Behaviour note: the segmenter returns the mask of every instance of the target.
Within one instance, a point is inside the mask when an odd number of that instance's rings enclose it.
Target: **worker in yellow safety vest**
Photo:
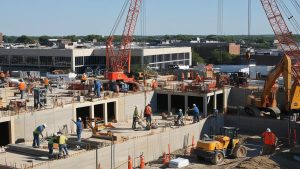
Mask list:
[[[67,156],[69,155],[66,142],[68,139],[67,137],[60,132],[58,132],[59,140],[58,138],[59,146],[59,154],[60,156],[64,155],[64,156],[66,155]]]

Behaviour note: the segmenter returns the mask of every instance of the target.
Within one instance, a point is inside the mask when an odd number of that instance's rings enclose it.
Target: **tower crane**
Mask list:
[[[126,74],[126,73],[130,73],[131,51],[131,43],[133,40],[133,36],[140,11],[142,0],[127,0],[126,1],[120,14],[112,30],[112,31],[106,41],[106,67],[107,71],[106,74],[106,78],[111,81],[121,81],[128,82],[133,81],[133,78],[129,78]],[[118,26],[123,14],[124,14],[125,8],[129,2],[130,1],[130,4],[126,20],[125,26],[123,31],[121,43],[119,49],[114,48],[113,44],[114,36],[115,31]]]
[[[287,112],[296,111],[300,110],[300,76],[299,78],[300,69],[299,65],[300,61],[300,49],[297,43],[293,38],[293,34],[289,29],[283,17],[276,1],[277,0],[260,0],[273,31],[278,42],[279,47],[284,51],[284,55],[281,60],[270,73],[267,78],[265,82],[264,87],[261,98],[257,98],[253,97],[249,99],[251,103],[245,107],[246,112],[252,114],[256,114],[261,111],[267,111],[271,113],[271,115],[278,118],[280,114],[280,110],[277,106],[276,98],[276,94],[278,87],[276,84],[276,81],[282,73],[284,81],[285,97],[285,109]]]

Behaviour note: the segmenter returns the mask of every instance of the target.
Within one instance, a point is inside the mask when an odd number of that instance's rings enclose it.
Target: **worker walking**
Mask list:
[[[267,128],[267,130],[263,133],[262,134],[263,143],[264,143],[262,150],[262,155],[269,155],[274,153],[275,152],[277,140],[278,140],[276,136],[272,131],[271,133],[271,129]]]
[[[44,85],[47,91],[48,91],[49,85],[49,80],[46,76],[46,78],[44,78]]]
[[[48,125],[44,124],[39,126],[33,131],[33,137],[34,137],[32,146],[35,148],[39,148],[40,146],[40,142],[39,135],[41,135],[43,139],[43,133],[42,133],[47,126]]]
[[[147,125],[150,125],[151,127],[151,119],[152,113],[152,109],[150,104],[149,104],[145,107],[144,114],[145,118],[146,116],[146,121]]]
[[[77,121],[72,120],[74,119],[71,120],[75,123],[76,127],[77,141],[80,142],[81,142],[81,135],[83,128],[81,116],[80,118],[79,116]]]
[[[54,143],[58,143],[58,140],[57,133],[54,133],[53,135],[48,142],[49,155],[49,159],[53,159],[54,158],[53,155],[53,145]]]
[[[102,85],[100,81],[96,80],[94,80],[94,91],[96,96],[100,98],[101,96],[101,87]]]
[[[25,92],[26,88],[26,86],[25,82],[21,79],[19,80],[20,82],[18,85],[20,91],[21,97],[22,100],[24,97]]]
[[[139,115],[138,110],[136,105],[135,107],[133,115],[133,118],[132,129],[136,129],[136,122],[137,124],[139,117]]]
[[[62,155],[67,156],[69,156],[69,152],[68,151],[66,142],[68,139],[67,137],[60,132],[58,132],[58,136],[59,150],[59,156],[62,157]]]
[[[81,83],[85,83],[87,79],[87,77],[86,73],[83,73],[81,79]]]
[[[197,104],[193,104],[193,110],[192,108],[193,114],[193,122],[195,123],[199,122],[201,117],[199,109],[196,105]]]

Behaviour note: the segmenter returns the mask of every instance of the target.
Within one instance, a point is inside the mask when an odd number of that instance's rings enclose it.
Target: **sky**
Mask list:
[[[29,0],[0,0],[1,3],[0,32],[6,35],[28,35],[32,36],[49,35],[83,35],[94,34],[107,35],[108,36],[125,0]],[[217,34],[217,20],[218,0],[144,0],[145,6],[145,18],[146,28],[145,35],[161,35],[184,34],[202,35]],[[228,35],[236,35],[247,34],[247,16],[248,18],[247,9],[248,0],[224,0],[224,17],[223,34]],[[252,0],[252,19],[251,34],[273,34],[271,28],[261,5],[260,0]],[[141,26],[140,21],[137,24],[135,35],[141,35]],[[116,34],[120,34],[124,24],[122,22]]]

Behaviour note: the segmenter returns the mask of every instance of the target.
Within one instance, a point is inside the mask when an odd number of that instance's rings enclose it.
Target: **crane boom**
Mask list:
[[[110,35],[107,40],[106,43],[106,66],[109,71],[107,76],[109,80],[125,80],[126,82],[126,77],[124,73],[124,71],[130,72],[131,49],[131,44],[137,21],[139,15],[142,2],[142,0],[131,0],[126,20],[125,26],[123,31],[121,44],[120,48],[116,53],[113,46],[113,43],[114,35]]]

